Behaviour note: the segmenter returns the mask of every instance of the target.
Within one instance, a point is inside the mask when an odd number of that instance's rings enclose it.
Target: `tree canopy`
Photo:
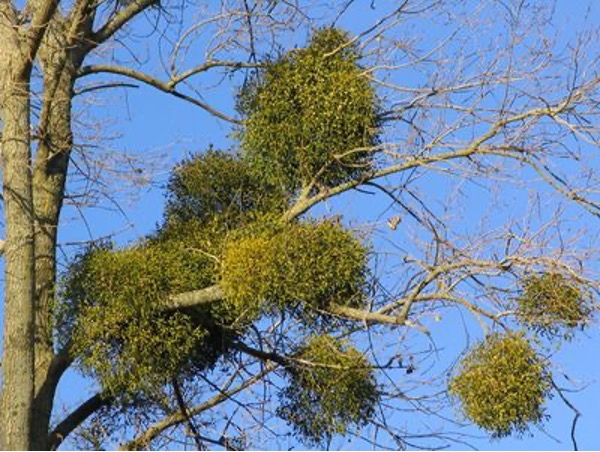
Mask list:
[[[397,5],[336,0],[325,9],[313,2],[226,0],[214,5],[168,4],[151,0],[109,2],[30,0],[25,7],[0,0],[0,94],[6,239],[2,244],[6,272],[0,448],[55,449],[62,447],[139,449],[183,447],[236,449],[297,444],[327,449],[343,438],[376,448],[439,448],[468,443],[471,424],[496,440],[545,428],[557,399],[573,414],[570,439],[577,449],[576,428],[581,415],[559,377],[569,381],[555,354],[593,324],[598,305],[597,246],[586,228],[600,216],[597,188],[600,176],[593,152],[600,143],[597,119],[600,81],[596,58],[586,55],[580,39],[565,51],[550,39],[556,17],[542,2],[511,4],[406,0]],[[152,186],[152,154],[107,148],[111,118],[102,117],[95,102],[114,89],[127,92],[144,85],[200,109],[227,125],[227,139],[211,145],[213,130],[201,130],[204,142],[172,167],[157,163],[164,208],[161,219],[133,240],[121,240],[115,231],[98,238],[86,214],[105,205],[126,216],[123,202],[133,191]],[[145,69],[137,28],[125,27],[144,14],[157,20],[147,35],[157,37],[158,56],[167,80]],[[91,395],[80,404],[59,406],[60,383],[70,369],[91,386]],[[81,216],[89,238],[64,244],[62,209]],[[369,17],[370,24],[344,19],[350,10]],[[426,50],[418,44],[418,28],[433,45]],[[200,90],[191,80],[213,74]],[[499,31],[489,18],[501,18],[507,28]],[[219,102],[205,99],[209,84]],[[450,34],[438,38],[432,23]]]
[[[167,204],[164,221],[155,234],[130,248],[116,249],[98,244],[77,259],[66,276],[62,312],[69,312],[74,349],[83,370],[99,379],[104,393],[117,398],[139,396],[152,398],[164,385],[192,383],[199,373],[210,373],[225,355],[238,349],[257,321],[285,316],[298,320],[297,327],[310,333],[275,360],[282,362],[286,384],[280,392],[277,412],[308,444],[327,445],[333,436],[370,423],[385,387],[377,379],[376,365],[343,338],[353,328],[331,314],[337,309],[367,309],[374,292],[368,238],[351,231],[337,218],[287,218],[285,213],[299,197],[358,180],[376,169],[379,115],[374,88],[359,64],[360,53],[350,34],[328,27],[316,30],[305,48],[294,49],[267,63],[240,89],[237,106],[245,119],[238,132],[240,151],[207,150],[188,159],[174,169],[167,188]],[[549,363],[530,344],[525,335],[565,330],[565,338],[587,323],[592,312],[576,282],[557,272],[522,277],[522,292],[516,299],[520,333],[490,334],[461,360],[460,368],[449,384],[450,393],[462,404],[464,415],[496,438],[525,431],[545,420],[545,402],[552,390]],[[213,285],[219,285],[223,297],[205,305],[177,311],[169,308],[170,297]]]
[[[285,219],[283,213],[298,193],[315,180],[332,184],[360,177],[361,166],[375,153],[371,147],[362,151],[375,137],[375,100],[372,87],[361,74],[349,36],[339,30],[328,28],[317,31],[308,46],[267,65],[249,94],[247,86],[240,93],[249,117],[242,132],[242,154],[211,149],[182,163],[174,171],[168,186],[167,207],[163,226],[144,242],[123,250],[97,244],[78,257],[66,274],[62,302],[63,322],[72,326],[73,347],[84,371],[98,378],[104,392],[117,398],[158,391],[161,386],[196,378],[197,372],[211,372],[222,355],[231,351],[261,317],[286,314],[299,319],[301,327],[315,333],[285,362],[291,385],[281,392],[282,406],[278,412],[304,437],[321,445],[335,433],[344,433],[350,424],[369,422],[378,399],[377,384],[368,360],[341,340],[327,334],[341,331],[328,313],[330,306],[365,308],[369,293],[369,248],[365,241],[334,219]],[[222,288],[223,298],[208,305],[175,312],[167,306],[172,295],[206,288],[214,283]],[[335,159],[343,149],[359,149],[349,162]],[[283,88],[290,79],[296,80],[290,92]],[[287,124],[292,128],[288,133],[276,131]],[[310,136],[321,138],[306,146]]]

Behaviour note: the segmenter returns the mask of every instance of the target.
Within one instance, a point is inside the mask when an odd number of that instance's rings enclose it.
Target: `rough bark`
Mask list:
[[[74,44],[80,36],[78,27],[68,28],[69,23],[58,14],[52,19],[49,32],[44,35],[25,34],[16,25],[16,15],[9,3],[3,2],[0,6],[5,20],[0,19],[0,35],[3,53],[0,57],[2,105],[4,112],[3,152],[4,162],[4,189],[6,224],[6,240],[3,244],[6,260],[4,368],[2,424],[4,431],[0,433],[3,449],[46,449],[49,423],[55,391],[62,372],[53,364],[54,358],[52,325],[56,269],[56,250],[57,232],[72,144],[71,111],[75,74],[84,54]],[[39,58],[44,74],[44,94],[39,126],[39,141],[35,165],[32,172],[30,121],[30,93],[29,78],[32,58]],[[72,23],[91,26],[91,17],[82,10]]]
[[[40,120],[40,139],[33,174],[34,206],[36,218],[35,249],[36,260],[35,313],[35,367],[36,381],[32,440],[34,449],[46,449],[49,425],[55,391],[61,374],[50,370],[55,356],[53,346],[53,325],[56,279],[56,249],[58,228],[63,201],[69,160],[73,144],[72,123],[72,110],[73,88],[77,70],[83,58],[83,52],[78,49],[82,46],[73,45],[72,36],[68,34],[65,20],[56,16],[40,49],[40,57],[44,74],[44,103]]]
[[[34,389],[33,311],[35,267],[34,262],[34,225],[31,168],[29,79],[30,65],[21,53],[17,36],[12,36],[1,24],[0,38],[5,53],[0,63],[0,70],[4,77],[2,88],[2,104],[4,112],[4,126],[2,140],[4,210],[6,224],[4,326],[3,361],[3,386],[2,409],[0,421],[3,427],[1,447],[6,450],[29,449]]]
[[[35,195],[34,206],[37,219],[35,239],[36,264],[35,311],[35,359],[36,381],[36,401],[34,411],[34,422],[32,435],[36,448],[44,449],[46,445],[37,443],[46,439],[54,394],[58,381],[49,381],[48,370],[54,356],[52,331],[56,276],[56,251],[57,231],[62,203],[69,156],[72,144],[72,137],[70,128],[72,80],[68,76],[61,78],[54,103],[50,127],[42,143],[38,149],[38,157],[34,170],[33,182]]]

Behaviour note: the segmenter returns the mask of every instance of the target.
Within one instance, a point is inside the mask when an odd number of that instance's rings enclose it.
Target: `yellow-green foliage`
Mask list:
[[[258,212],[279,211],[285,207],[286,203],[284,195],[273,187],[267,185],[259,174],[250,170],[248,163],[237,154],[210,149],[206,152],[194,156],[178,165],[171,175],[167,188],[167,207],[166,214],[168,223],[194,221],[206,222],[211,219],[229,227],[234,227],[239,225],[244,215]]]
[[[132,394],[193,372],[210,369],[229,346],[261,313],[284,309],[299,316],[309,328],[319,311],[332,303],[350,306],[363,306],[366,300],[368,276],[368,250],[353,234],[331,221],[282,224],[280,217],[301,186],[316,178],[320,188],[358,177],[372,166],[374,153],[363,150],[377,144],[378,123],[375,93],[358,62],[357,49],[346,34],[332,28],[316,32],[307,49],[293,50],[268,66],[259,80],[247,86],[240,95],[240,107],[247,117],[242,137],[242,155],[212,149],[186,160],[175,169],[167,187],[167,208],[163,227],[142,244],[118,251],[105,246],[86,251],[70,268],[64,281],[59,310],[62,342],[73,339],[73,350],[84,370],[98,378],[104,389],[112,394]],[[174,312],[164,309],[170,296],[207,287],[216,283],[222,285],[224,300],[206,306]],[[340,413],[342,401],[332,402],[314,383],[311,392],[318,395],[337,423],[320,435],[343,429],[346,423],[362,420],[370,408],[356,401],[346,414]],[[347,361],[358,353],[340,346],[337,354]],[[307,372],[296,369],[296,381],[310,381]],[[352,401],[352,390],[345,390]]]
[[[529,424],[542,422],[544,415],[543,405],[551,388],[551,375],[542,359],[536,353],[522,334],[512,333],[504,335],[493,335],[477,345],[462,361],[457,375],[450,381],[449,392],[460,399],[465,415],[478,426],[490,432],[494,438],[527,431]]]
[[[359,56],[357,49],[345,32],[327,27],[315,33],[308,47],[289,52],[276,61],[268,65],[259,82],[245,86],[240,95],[240,109],[247,117],[242,135],[242,147],[253,168],[274,184],[292,191],[318,177],[319,184],[329,186],[358,176],[371,167],[373,152],[365,152],[365,148],[372,148],[377,142],[378,126],[376,96],[368,78],[357,63]]]
[[[221,285],[228,301],[240,309],[245,306],[259,306],[256,302],[263,302],[267,308],[272,307],[285,308],[302,311],[325,308],[332,303],[358,306],[363,304],[366,295],[368,250],[352,233],[335,222],[323,221],[318,222],[297,223],[287,226],[274,225],[262,229],[256,228],[249,233],[233,237],[225,244],[221,264]]]
[[[119,252],[103,248],[84,254],[67,279],[64,297],[70,308],[75,354],[81,357],[82,368],[98,376],[104,389],[113,393],[132,392],[166,381],[191,366],[203,367],[219,354],[206,349],[215,334],[222,335],[211,321],[211,313],[177,312],[165,312],[164,305],[170,295],[206,287],[214,282],[216,262],[204,253],[196,250],[193,243],[170,241],[151,242]],[[220,323],[226,323],[228,319],[222,318]]]
[[[592,312],[591,299],[577,284],[560,274],[554,273],[544,273],[526,278],[523,283],[521,296],[517,299],[518,307],[518,314],[521,321],[529,327],[544,335],[553,336],[563,331],[563,337],[568,338],[572,335],[572,329],[585,326]]]
[[[348,426],[354,424],[359,426],[367,423],[373,415],[375,407],[379,399],[379,391],[369,362],[360,352],[346,343],[325,335],[312,337],[306,346],[300,350],[293,365],[288,366],[289,384],[280,394],[280,407],[277,413],[293,426],[296,431],[309,441],[318,444],[330,439],[332,435],[346,433]]]

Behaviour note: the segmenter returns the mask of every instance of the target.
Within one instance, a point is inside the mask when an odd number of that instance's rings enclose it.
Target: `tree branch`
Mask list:
[[[117,82],[115,83],[104,83],[92,86],[88,86],[84,88],[75,91],[72,97],[75,97],[86,94],[91,92],[105,89],[122,88],[139,88],[139,85],[130,83]]]
[[[449,161],[462,158],[468,158],[474,155],[497,155],[509,157],[514,156],[507,152],[495,151],[482,147],[487,142],[498,135],[507,125],[528,119],[547,116],[552,118],[564,111],[569,106],[566,99],[555,107],[537,108],[496,121],[488,131],[475,140],[467,147],[460,150],[440,153],[426,156],[410,155],[405,156],[405,162],[365,174],[362,178],[349,181],[332,188],[326,189],[309,198],[301,197],[295,205],[285,213],[284,220],[291,220],[305,213],[312,207],[320,202],[357,187],[369,181],[408,170],[436,163]],[[432,148],[433,144],[427,147]]]
[[[49,373],[52,372],[59,377],[67,370],[73,360],[71,353],[72,345],[72,340],[69,340],[55,355],[49,367]]]
[[[109,73],[126,77],[136,80],[163,92],[174,96],[203,109],[215,116],[226,121],[236,124],[242,124],[242,121],[230,117],[198,99],[177,91],[174,87],[182,76],[168,82],[164,82],[148,74],[131,69],[118,66],[106,65],[100,64],[82,67],[77,76],[81,77],[93,74]]]
[[[174,87],[193,76],[213,68],[223,67],[232,69],[251,68],[256,68],[261,67],[262,64],[236,61],[209,61],[205,63],[182,73],[172,78],[168,85]]]
[[[482,153],[478,147],[472,146],[459,151],[442,153],[425,157],[417,157],[407,156],[405,162],[366,174],[362,178],[349,181],[328,189],[324,190],[309,198],[300,199],[294,206],[285,213],[284,219],[289,221],[305,213],[312,207],[318,203],[332,197],[350,190],[359,186],[366,182],[407,170],[423,166],[434,163],[469,157],[478,153]]]
[[[576,435],[576,431],[577,423],[581,415],[581,413],[565,396],[562,389],[552,379],[552,385],[559,395],[559,396],[566,406],[572,410],[574,414],[574,417],[571,426],[570,434],[574,452],[579,450]]]
[[[352,369],[353,367],[303,359],[298,354],[288,355],[281,355],[274,352],[266,352],[262,350],[254,348],[242,342],[235,342],[233,345],[234,348],[242,352],[266,362],[273,362],[285,367],[289,366],[291,364],[301,365],[306,367],[334,369],[343,370]],[[367,367],[374,369],[381,369],[388,368],[393,361],[393,357],[384,365]]]
[[[177,412],[167,417],[149,428],[139,436],[123,445],[119,450],[139,450],[145,447],[155,438],[167,429],[182,423],[186,421],[186,416],[181,412]],[[202,412],[212,408],[244,390],[261,380],[268,374],[276,369],[277,365],[273,364],[267,366],[259,373],[230,391],[224,391],[218,394],[208,401],[193,408],[187,411],[190,418]]]
[[[58,7],[58,0],[46,0],[42,2],[36,2],[32,20],[30,25],[27,29],[26,35],[27,45],[25,52],[28,58],[25,59],[25,63],[31,66],[34,62],[43,37],[50,22]]]
[[[262,350],[256,349],[249,346],[242,342],[237,341],[232,344],[234,348],[241,352],[242,352],[259,359],[263,361],[269,361],[284,366],[288,365],[293,360],[285,356],[272,352],[266,352]]]
[[[165,306],[165,310],[169,311],[174,310],[196,307],[209,304],[223,299],[223,293],[220,285],[214,285],[204,289],[182,293],[171,297],[169,301]],[[415,326],[402,316],[393,316],[375,312],[371,312],[343,306],[333,305],[328,308],[328,313],[348,319],[369,323],[387,324],[399,326],[404,325],[413,327]],[[276,355],[264,355],[262,358],[281,363],[278,359]]]
[[[184,417],[191,435],[192,435],[197,449],[199,451],[204,449],[202,444],[201,437],[190,416],[180,387],[178,382],[174,379],[172,382],[172,385],[176,401],[178,405],[180,412]]]
[[[153,5],[159,2],[156,0],[134,0],[128,4],[127,7],[118,12],[115,16],[96,32],[92,34],[91,39],[96,46],[108,40],[128,22],[144,10]]]
[[[169,302],[164,306],[167,311],[182,309],[199,306],[212,303],[216,301],[220,301],[223,297],[222,288],[216,284],[207,288],[183,293],[170,297]]]
[[[61,422],[58,425],[49,436],[48,443],[49,450],[55,450],[59,447],[66,437],[70,434],[90,416],[101,408],[108,405],[114,400],[113,397],[105,396],[100,394],[96,394],[84,402]]]
[[[367,323],[367,324],[371,323],[395,325],[397,326],[407,324],[406,319],[403,319],[396,316],[387,315],[375,312],[371,312],[349,307],[337,305],[333,305],[328,308],[328,312],[337,316],[352,320],[354,320]]]
[[[18,22],[18,13],[13,3],[9,0],[0,0],[0,36],[7,36],[3,33],[9,33],[16,36],[15,29]]]

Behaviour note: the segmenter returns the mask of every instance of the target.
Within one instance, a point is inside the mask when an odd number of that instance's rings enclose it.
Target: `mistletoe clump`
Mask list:
[[[345,434],[349,425],[364,426],[372,417],[380,395],[373,373],[373,369],[364,355],[344,342],[335,339],[330,336],[312,336],[306,346],[300,350],[292,365],[288,366],[289,384],[280,394],[280,404],[278,415],[290,423],[297,432],[310,442],[320,444],[329,440],[335,434]]]
[[[168,223],[186,223],[192,220],[198,222],[215,221],[230,228],[239,226],[246,216],[262,212],[282,211],[287,202],[282,192],[266,184],[262,177],[250,169],[248,162],[235,153],[211,149],[203,153],[195,155],[179,164],[172,173],[167,188],[167,204],[166,215]]]
[[[232,238],[225,244],[222,258],[220,282],[228,302],[239,307],[255,306],[259,309],[258,301],[268,308],[288,309],[305,313],[317,312],[333,304],[359,306],[365,303],[368,272],[368,249],[349,231],[336,222],[326,220],[319,222],[306,222],[283,226],[272,222],[270,226],[257,227],[238,238]]]
[[[571,337],[573,329],[578,327],[583,328],[588,321],[593,311],[590,297],[577,285],[559,273],[545,273],[537,275],[530,276],[524,280],[521,296],[517,299],[518,307],[518,316],[523,323],[542,335],[553,336],[563,332],[563,337],[567,339]]]
[[[185,371],[210,366],[225,351],[223,343],[228,333],[227,324],[240,315],[227,308],[228,317],[219,306],[175,312],[168,309],[169,296],[203,288],[213,284],[217,263],[190,243],[158,240],[124,250],[115,250],[105,247],[90,250],[82,255],[66,277],[62,313],[73,340],[73,350],[80,359],[83,370],[98,377],[104,390],[114,394],[132,393],[162,384]],[[212,310],[219,311],[218,320]]]
[[[544,362],[531,347],[523,334],[511,333],[504,335],[493,335],[477,345],[463,360],[456,376],[450,381],[449,392],[460,399],[465,415],[478,426],[488,431],[497,438],[527,431],[530,423],[540,423],[544,417],[543,405],[551,389],[551,375]]]
[[[265,72],[243,89],[238,102],[245,117],[240,154],[211,149],[187,159],[174,169],[167,187],[167,202],[163,225],[142,243],[119,250],[106,245],[89,248],[70,266],[63,279],[57,315],[61,343],[70,342],[83,371],[96,377],[105,391],[114,396],[140,394],[172,381],[212,369],[261,314],[286,311],[310,328],[326,318],[321,314],[332,305],[364,307],[367,298],[369,250],[360,240],[334,220],[283,223],[281,218],[301,188],[318,190],[360,177],[372,168],[379,124],[375,92],[359,63],[358,50],[346,33],[331,28],[316,32],[307,48],[292,51],[266,66]],[[322,374],[298,367],[290,371],[293,382],[307,384],[311,395],[325,409],[316,426],[307,427],[317,439],[345,429],[348,423],[360,423],[369,416],[376,391],[370,372],[359,353],[344,345],[329,344],[330,353],[343,360]],[[169,303],[175,295],[202,289],[219,284],[224,298],[201,306],[171,309]],[[330,376],[331,385],[337,379],[346,385],[339,400],[328,394],[316,375]],[[302,351],[308,361],[319,345],[326,354],[326,343],[316,341]],[[333,363],[333,357],[315,355],[315,359]],[[345,412],[342,403],[344,398],[350,400]],[[362,383],[352,387],[351,378]]]
[[[280,186],[291,192],[314,181],[317,186],[330,186],[358,177],[372,167],[379,126],[375,92],[363,70],[357,63],[360,57],[358,50],[345,32],[329,27],[315,33],[308,47],[289,52],[276,61],[268,64],[260,80],[246,86],[240,93],[239,108],[247,117],[242,135],[242,148],[252,167],[276,186]]]

